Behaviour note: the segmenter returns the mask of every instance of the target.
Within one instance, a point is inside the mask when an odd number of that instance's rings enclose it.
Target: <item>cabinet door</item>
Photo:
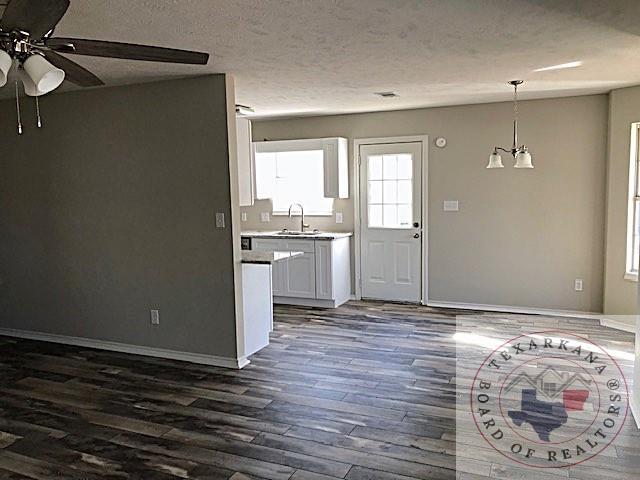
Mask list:
[[[283,296],[305,298],[316,298],[315,275],[315,254],[311,253],[305,253],[301,256],[293,257],[284,262],[286,272]]]
[[[316,298],[315,271],[315,240],[287,240],[285,243],[285,250],[292,251],[303,252],[303,255],[291,258],[284,262],[280,262],[284,265],[285,275],[284,291],[283,296],[306,298]]]
[[[254,168],[253,151],[251,139],[251,122],[245,118],[236,118],[237,148],[238,171],[239,193],[239,200],[240,206],[250,206],[254,204]]]
[[[315,264],[316,298],[321,299],[333,299],[332,264],[331,252],[332,250],[332,241],[319,241],[315,241]]]
[[[327,138],[323,140],[324,174],[324,196],[328,198],[348,198],[348,144],[345,138],[338,137],[336,138]]]
[[[272,269],[272,291],[274,296],[283,296],[286,274],[285,268],[287,261],[273,262]],[[285,240],[275,239],[252,238],[252,248],[255,250],[271,252],[281,250],[279,251],[286,250]]]

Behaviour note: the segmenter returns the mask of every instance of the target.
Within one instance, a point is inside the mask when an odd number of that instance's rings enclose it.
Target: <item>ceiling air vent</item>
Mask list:
[[[392,91],[386,91],[384,92],[375,92],[375,95],[379,96],[383,98],[394,98],[399,96],[394,92]]]

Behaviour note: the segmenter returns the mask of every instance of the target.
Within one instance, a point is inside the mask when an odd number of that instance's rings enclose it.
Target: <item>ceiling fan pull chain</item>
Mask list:
[[[23,132],[23,130],[21,120],[20,106],[19,97],[18,81],[16,81],[15,84],[16,101],[17,117],[17,131],[20,136]]]
[[[37,117],[37,126],[38,128],[42,128],[42,124],[39,105],[39,100],[38,96],[35,96],[36,113]]]

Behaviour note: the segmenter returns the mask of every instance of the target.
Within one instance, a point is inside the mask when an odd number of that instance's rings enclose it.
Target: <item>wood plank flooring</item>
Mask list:
[[[335,310],[277,306],[271,345],[251,358],[252,364],[240,371],[63,345],[0,337],[0,479],[173,479],[178,478],[252,480],[259,479],[290,480],[371,480],[531,478],[491,457],[474,458],[472,447],[457,453],[465,459],[456,463],[456,345],[452,337],[460,321],[490,329],[512,318],[511,327],[520,328],[540,321],[541,317],[496,315],[373,302],[352,302]],[[635,430],[628,429],[614,453],[618,465],[636,465],[640,456],[640,438]],[[633,351],[633,338],[621,332],[602,329],[619,348]],[[596,465],[591,465],[594,480],[602,478]]]

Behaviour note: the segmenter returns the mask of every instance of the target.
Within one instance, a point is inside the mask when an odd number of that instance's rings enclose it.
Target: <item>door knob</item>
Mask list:
[[[415,233],[413,236],[413,238],[417,238],[416,239],[420,237],[420,234],[419,233]]]

